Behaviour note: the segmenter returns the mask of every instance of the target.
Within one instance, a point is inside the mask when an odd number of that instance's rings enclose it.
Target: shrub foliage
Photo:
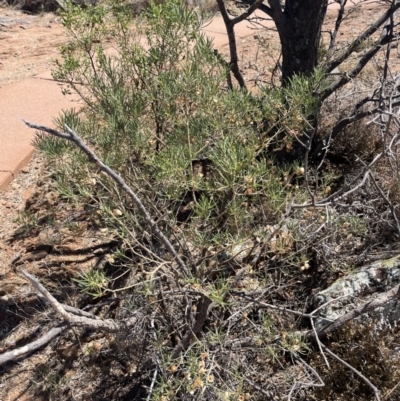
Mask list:
[[[300,164],[278,162],[276,157],[282,149],[289,151],[294,144],[312,135],[310,118],[318,120],[321,106],[317,94],[327,85],[324,72],[317,69],[312,77],[295,76],[284,88],[262,88],[256,94],[226,85],[229,67],[214,50],[211,41],[199,30],[208,17],[187,8],[178,0],[152,5],[137,18],[133,19],[129,3],[111,0],[94,7],[83,8],[67,2],[61,16],[70,38],[54,71],[54,78],[64,83],[64,92],[78,94],[84,107],[81,111],[67,110],[55,121],[62,132],[67,127],[78,133],[92,150],[133,189],[189,267],[190,275],[175,274],[179,267],[161,243],[150,233],[143,218],[123,191],[105,174],[96,169],[77,148],[64,140],[38,133],[34,144],[51,163],[59,194],[64,202],[86,206],[92,227],[111,230],[120,243],[110,263],[76,277],[73,283],[90,297],[105,297],[120,291],[126,296],[115,317],[124,318],[134,311],[143,315],[143,323],[133,332],[120,333],[115,339],[118,357],[145,373],[134,376],[142,388],[151,388],[145,395],[155,400],[263,400],[280,393],[306,400],[311,398],[317,379],[307,362],[320,364],[313,345],[304,341],[301,332],[310,328],[303,319],[262,307],[257,301],[302,311],[315,287],[322,287],[354,265],[354,249],[364,250],[372,243],[368,235],[377,228],[376,220],[361,218],[363,211],[343,207],[299,207],[315,200],[327,198],[338,184],[338,170]],[[126,268],[123,281],[114,277],[112,271],[115,266]],[[129,358],[123,350],[139,350],[143,353],[142,358]],[[357,393],[366,399],[372,395],[367,385]],[[307,377],[313,385],[296,386]],[[389,390],[392,381],[379,383]],[[207,316],[197,328],[202,312]]]

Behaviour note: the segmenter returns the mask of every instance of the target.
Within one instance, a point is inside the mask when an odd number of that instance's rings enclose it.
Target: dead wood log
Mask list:
[[[376,298],[370,301],[363,304],[349,312],[343,315],[331,323],[316,331],[312,330],[308,331],[305,335],[305,338],[309,340],[316,340],[316,332],[320,339],[325,338],[328,334],[333,332],[337,330],[349,322],[361,315],[375,310],[388,304],[390,301],[398,299],[400,300],[400,284],[399,284],[387,292],[381,294]]]

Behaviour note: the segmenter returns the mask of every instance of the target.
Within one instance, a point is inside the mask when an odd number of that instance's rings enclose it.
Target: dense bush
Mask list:
[[[70,4],[62,18],[71,36],[71,42],[62,49],[63,60],[54,72],[55,78],[68,84],[65,90],[78,92],[85,104],[83,113],[67,112],[57,121],[61,130],[66,123],[92,145],[102,160],[146,196],[150,206],[168,211],[167,224],[171,226],[181,223],[187,237],[206,247],[216,239],[220,242],[232,237],[239,241],[250,236],[259,227],[276,223],[292,198],[300,203],[306,199],[300,187],[281,185],[285,178],[302,172],[299,165],[274,165],[273,156],[266,151],[271,141],[276,141],[281,127],[290,126],[292,135],[286,135],[278,144],[289,148],[296,135],[307,124],[301,114],[308,115],[313,107],[312,86],[307,80],[296,78],[291,89],[266,91],[256,95],[237,90],[227,91],[224,84],[227,71],[213,50],[211,42],[200,31],[201,19],[177,1],[163,5],[153,5],[134,26],[125,7],[115,3],[85,10]],[[120,195],[111,189],[106,177],[97,174],[76,148],[60,139],[41,137],[36,146],[55,162],[60,191],[70,197],[82,196],[97,202],[106,214],[117,208],[126,211],[126,218],[140,226],[140,219],[128,204],[122,203]]]
[[[182,274],[176,261],[161,242],[149,231],[145,220],[126,193],[86,158],[77,147],[64,140],[43,134],[37,134],[35,145],[51,163],[61,200],[74,205],[84,205],[93,228],[109,230],[120,243],[109,264],[97,266],[75,278],[74,284],[91,297],[107,297],[110,293],[122,291],[126,297],[115,316],[120,319],[140,311],[145,319],[135,332],[120,333],[115,339],[118,357],[143,369],[142,387],[151,384],[150,372],[156,371],[157,381],[151,394],[153,400],[233,400],[264,399],[271,394],[287,394],[296,388],[298,373],[311,380],[306,361],[316,360],[313,345],[306,343],[301,334],[309,329],[309,322],[262,307],[257,302],[299,310],[308,309],[311,294],[360,262],[354,262],[354,249],[361,252],[371,245],[370,233],[377,228],[376,220],[365,218],[362,211],[328,202],[335,185],[340,186],[338,169],[305,165],[309,161],[284,163],[276,157],[282,149],[288,150],[301,139],[311,134],[308,116],[319,117],[320,101],[315,95],[326,83],[324,71],[316,69],[312,77],[295,76],[284,88],[262,88],[255,94],[226,86],[228,67],[214,50],[211,42],[200,31],[205,17],[189,9],[178,0],[173,0],[152,5],[137,19],[133,18],[130,4],[113,1],[84,8],[65,2],[62,19],[70,38],[54,71],[54,78],[64,83],[64,93],[77,92],[84,106],[81,111],[67,110],[56,122],[60,131],[71,129],[80,135],[91,149],[134,190],[188,267],[189,274]],[[296,390],[296,399],[309,399],[313,385]],[[114,266],[123,266],[125,270],[123,284],[111,274]],[[126,348],[133,355],[145,343],[142,361],[129,357]],[[315,207],[315,200],[329,199],[323,207]],[[206,316],[199,330],[197,323],[201,312]],[[345,139],[337,148],[347,148]],[[372,195],[368,186],[364,197]]]

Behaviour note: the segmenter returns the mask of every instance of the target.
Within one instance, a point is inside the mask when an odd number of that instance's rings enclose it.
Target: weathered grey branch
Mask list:
[[[15,360],[22,356],[26,356],[48,344],[52,339],[56,337],[68,328],[68,322],[63,322],[50,330],[40,338],[22,347],[3,353],[0,357],[0,366],[7,362]],[[93,320],[100,320],[100,318],[90,313],[71,306],[58,303],[52,296],[45,296],[41,291],[48,291],[39,283],[37,279],[24,271],[22,271],[25,277],[29,279],[29,280],[39,292],[38,297],[43,301],[47,303],[54,308],[54,300],[65,312]]]
[[[120,331],[124,328],[132,326],[137,323],[137,318],[133,317],[125,321],[117,321],[110,319],[103,320],[90,318],[83,316],[77,316],[67,312],[63,307],[49,292],[39,281],[36,277],[21,269],[21,271],[24,276],[33,286],[46,300],[57,313],[63,321],[68,323],[72,326],[76,327],[89,328],[95,330],[100,330],[110,332],[116,332]]]
[[[41,337],[38,339],[26,345],[8,352],[3,353],[0,357],[0,366],[10,361],[13,361],[17,359],[22,356],[26,356],[35,351],[41,348],[47,344],[61,333],[68,328],[68,324],[64,322],[53,328]]]
[[[190,272],[172,244],[162,231],[160,229],[140,199],[125,182],[123,178],[102,162],[96,155],[73,130],[66,126],[67,133],[60,132],[60,131],[43,126],[23,120],[28,127],[42,131],[54,136],[70,141],[77,145],[87,156],[90,162],[94,163],[102,171],[112,178],[123,191],[129,196],[140,212],[152,231],[160,240],[174,257],[184,274],[188,277],[190,276]]]

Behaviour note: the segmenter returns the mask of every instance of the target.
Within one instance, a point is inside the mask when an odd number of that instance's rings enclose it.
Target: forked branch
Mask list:
[[[66,311],[66,310],[50,293],[40,282],[37,278],[21,268],[21,272],[25,278],[29,281],[38,293],[42,295],[63,321],[68,323],[74,327],[79,327],[83,328],[111,332],[117,332],[123,329],[123,328],[132,326],[137,323],[137,316],[133,317],[125,321],[116,321],[112,319],[107,319],[103,320],[99,319],[95,319],[84,316],[73,315],[73,314]]]

